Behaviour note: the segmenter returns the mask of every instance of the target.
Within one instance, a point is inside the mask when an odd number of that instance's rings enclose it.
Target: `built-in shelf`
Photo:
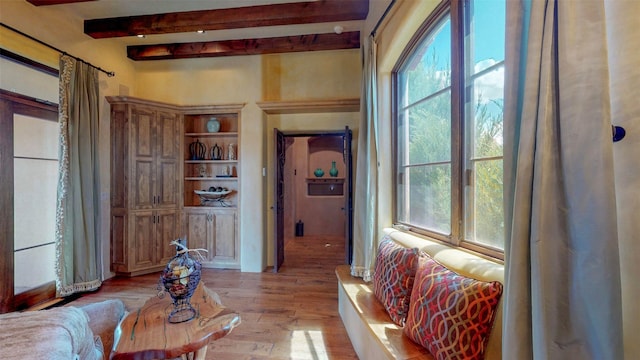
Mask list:
[[[315,177],[317,178],[306,178],[307,183],[328,183],[341,184],[345,182],[345,178],[341,177],[335,177],[319,178]]]
[[[236,160],[185,160],[184,162],[188,164],[211,163],[221,164],[228,163],[236,163],[238,162],[237,158]]]
[[[238,132],[203,132],[205,133],[200,132],[198,133],[185,133],[185,136],[190,137],[214,137],[233,136],[238,136]]]
[[[237,177],[185,177],[185,181],[235,181],[239,178]]]

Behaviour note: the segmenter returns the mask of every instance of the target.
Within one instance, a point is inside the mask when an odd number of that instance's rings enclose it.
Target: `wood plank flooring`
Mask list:
[[[206,360],[315,359],[358,359],[354,351],[338,313],[337,292],[337,281],[334,272],[335,266],[344,263],[344,239],[340,238],[306,236],[293,238],[286,244],[285,261],[279,272],[245,273],[234,270],[223,270],[207,269],[203,270],[202,280],[206,286],[218,293],[224,305],[238,311],[241,317],[241,324],[226,337],[210,343]],[[129,310],[142,306],[148,297],[157,295],[158,273],[130,278],[115,278],[105,281],[100,290],[83,296],[69,305],[79,305],[114,298],[122,299]]]

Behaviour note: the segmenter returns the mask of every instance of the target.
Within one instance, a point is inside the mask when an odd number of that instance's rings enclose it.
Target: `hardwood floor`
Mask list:
[[[340,238],[317,237],[305,236],[291,239],[286,246],[284,263],[279,272],[245,273],[233,270],[223,270],[207,269],[203,270],[202,280],[206,286],[218,293],[224,305],[238,311],[241,317],[241,324],[225,337],[210,343],[206,360],[315,359],[358,359],[354,351],[338,313],[337,305],[337,282],[334,272],[335,266],[344,263],[344,240]],[[149,297],[157,294],[158,273],[131,278],[115,278],[107,280],[97,292],[85,295],[70,304],[79,305],[107,299],[116,298],[122,299],[129,310],[142,306]]]

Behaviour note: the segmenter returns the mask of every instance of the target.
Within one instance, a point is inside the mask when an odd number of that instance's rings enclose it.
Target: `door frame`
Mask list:
[[[55,282],[50,282],[16,295],[14,291],[14,226],[13,222],[14,214],[14,171],[13,164],[14,158],[13,129],[14,115],[18,114],[58,122],[58,105],[20,94],[0,89],[0,126],[3,130],[0,134],[0,166],[3,170],[0,174],[0,231],[4,236],[4,240],[0,240],[0,268],[3,273],[3,280],[0,284],[0,313],[10,312],[27,308],[47,300],[55,299]]]
[[[280,187],[278,177],[282,176],[280,164],[283,168],[286,161],[286,146],[278,146],[277,134],[281,134],[283,138],[292,137],[311,137],[334,136],[342,136],[344,140],[346,133],[350,141],[346,152],[344,148],[348,143],[343,141],[343,156],[349,156],[345,160],[346,171],[345,180],[347,187],[345,194],[345,207],[344,207],[346,227],[345,232],[345,263],[350,265],[353,248],[353,162],[351,158],[353,143],[352,131],[347,125],[344,130],[291,131],[281,131],[277,128],[274,128],[274,143],[273,156],[274,160],[273,169],[275,175],[274,184],[274,204],[272,208],[274,212],[274,261],[273,272],[277,273],[285,258],[284,245],[284,227],[278,225],[284,223],[284,211],[278,205],[278,199],[283,199],[284,195],[284,181]]]

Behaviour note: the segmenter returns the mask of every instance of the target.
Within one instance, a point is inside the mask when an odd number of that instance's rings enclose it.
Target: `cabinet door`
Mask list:
[[[154,183],[157,208],[173,208],[177,206],[179,197],[181,193],[180,165],[181,163],[181,149],[180,145],[182,124],[180,115],[174,113],[163,111],[158,111],[156,116],[155,131],[156,137],[155,174]]]
[[[155,224],[156,220],[154,212],[150,211],[138,211],[130,213],[129,252],[129,271],[133,271],[148,268],[156,265]]]
[[[187,247],[195,249],[205,249],[208,251],[200,253],[205,259],[208,263],[212,257],[212,246],[213,242],[212,235],[212,216],[209,210],[203,209],[190,209],[185,211],[185,224],[187,239]]]
[[[213,216],[214,238],[212,260],[218,265],[228,267],[237,267],[239,264],[239,257],[238,240],[236,231],[237,227],[236,214],[236,210],[227,209],[223,210],[214,209],[216,210],[212,210]]]
[[[130,205],[134,209],[152,209],[157,200],[155,191],[153,187],[155,146],[154,136],[155,118],[155,112],[145,108],[132,107],[131,112],[131,125],[130,148],[131,154],[130,191],[132,204]]]
[[[181,234],[180,213],[176,210],[160,210],[155,212],[156,240],[157,255],[156,264],[163,266],[167,264],[170,259],[176,255],[176,247],[170,244],[173,241],[184,235]]]

